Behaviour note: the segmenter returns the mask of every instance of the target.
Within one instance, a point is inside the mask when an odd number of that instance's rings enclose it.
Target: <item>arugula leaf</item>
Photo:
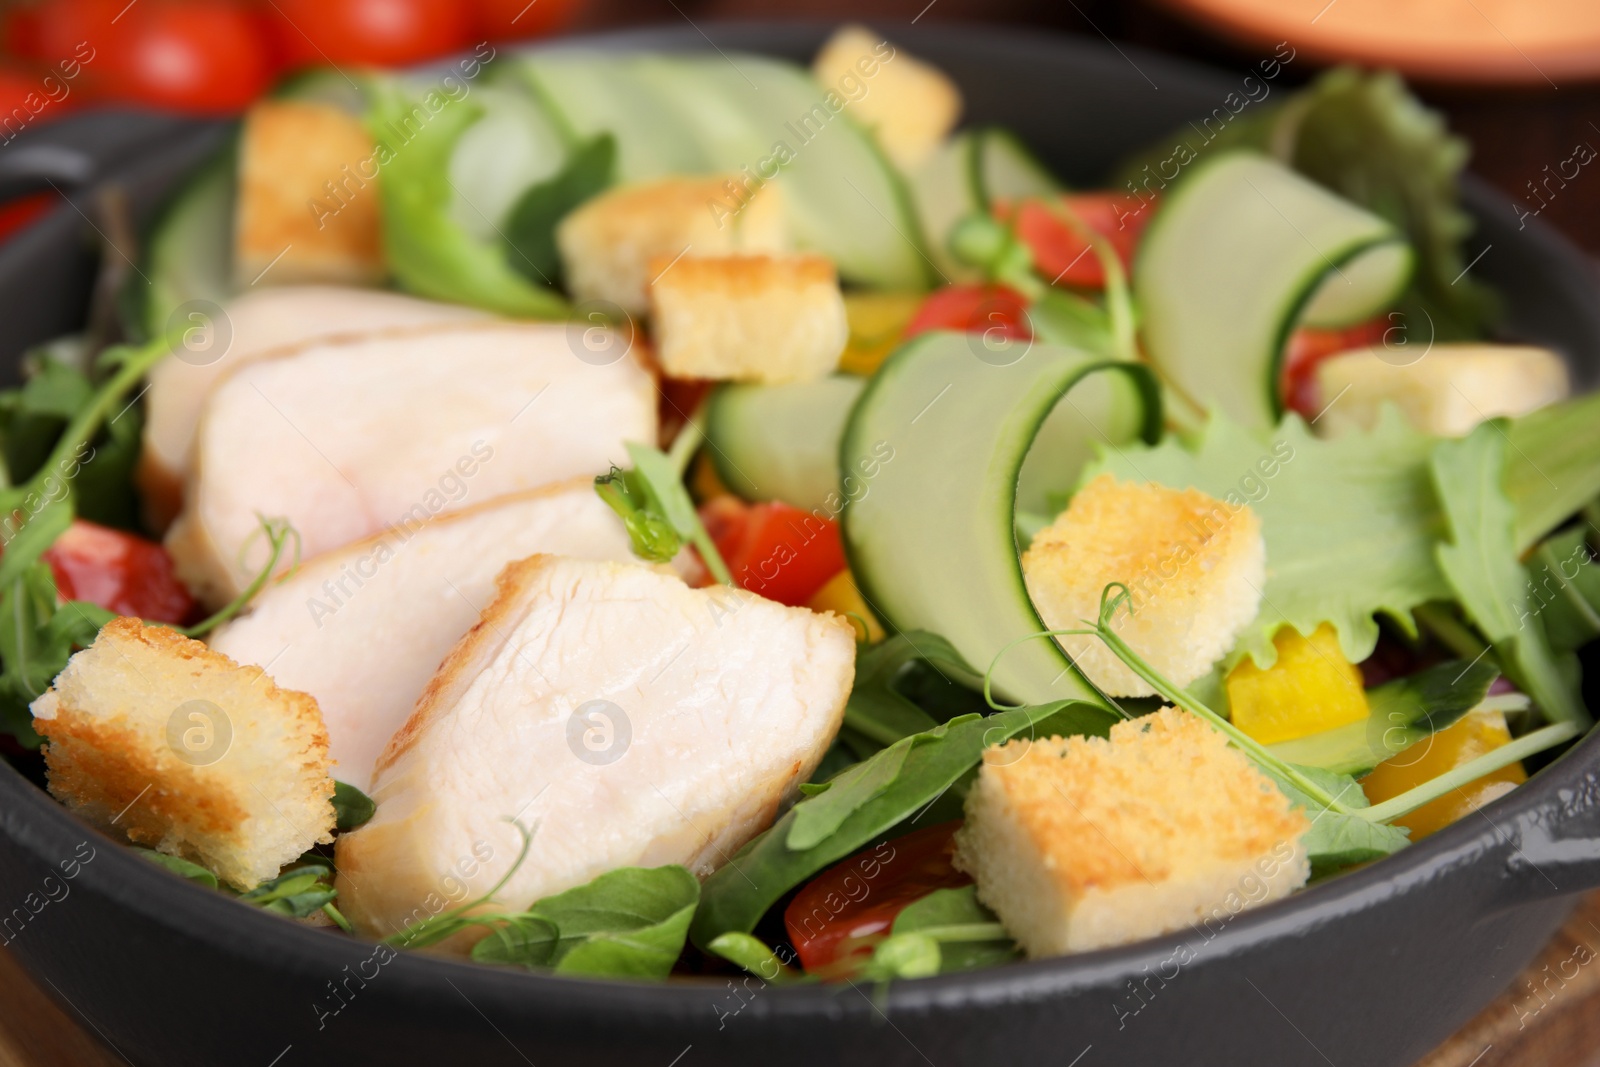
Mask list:
[[[1377,613],[1387,614],[1409,631],[1412,607],[1453,595],[1434,558],[1434,544],[1444,526],[1427,465],[1435,440],[1411,429],[1396,410],[1386,409],[1374,431],[1317,440],[1298,416],[1288,416],[1276,430],[1258,436],[1214,414],[1192,450],[1170,436],[1158,446],[1127,445],[1107,450],[1083,473],[1084,482],[1107,470],[1125,481],[1152,481],[1174,488],[1196,487],[1234,507],[1249,505],[1260,518],[1270,568],[1260,611],[1225,664],[1230,667],[1248,653],[1263,668],[1276,661],[1273,633],[1284,623],[1307,635],[1326,622],[1337,630],[1342,654],[1352,663],[1369,657],[1378,639]]]
[[[729,932],[714,938],[706,947],[707,951],[731,962],[764,981],[777,983],[803,981],[806,977],[799,974],[783,963],[774,950],[759,939],[747,933]]]
[[[478,962],[522,966],[532,970],[549,965],[560,938],[559,930],[552,922],[530,915],[517,915],[489,925],[489,933],[472,948],[471,958]]]
[[[449,161],[464,131],[483,116],[483,107],[467,99],[444,101],[436,108],[414,99],[400,84],[373,79],[367,125],[376,143],[385,178],[379,185],[385,253],[389,267],[403,287],[419,295],[489,309],[506,315],[537,318],[560,318],[567,312],[565,300],[546,285],[532,284],[510,264],[504,244],[477,240],[452,215],[454,191],[449,178]],[[420,111],[430,116],[419,128],[414,115]],[[404,143],[393,143],[399,130],[409,137]]]
[[[216,875],[206,868],[185,859],[137,846],[130,846],[133,852],[154,863],[188,880],[211,889],[217,889],[219,884]]]
[[[1519,553],[1527,550],[1600,495],[1600,391],[1555,404],[1511,420],[1505,431],[1510,443],[1504,488],[1515,510],[1514,543]]]
[[[1000,925],[997,917],[977,899],[975,885],[959,888],[939,889],[910,904],[897,915],[891,927],[891,940],[911,933],[931,938],[939,946],[939,964],[937,973],[951,973],[991,966],[1020,959],[1023,953]]]
[[[1260,769],[1270,777],[1297,807],[1302,808],[1311,820],[1310,827],[1300,840],[1308,855],[1313,876],[1319,876],[1352,864],[1364,862],[1398,851],[1409,843],[1407,830],[1373,821],[1354,812],[1371,806],[1355,778],[1314,767],[1297,766],[1293,768],[1352,812],[1339,812],[1321,803],[1269,766],[1257,763]]]
[[[1366,718],[1327,731],[1267,746],[1271,753],[1286,762],[1362,777],[1383,761],[1456,722],[1484,701],[1489,687],[1500,672],[1486,657],[1473,662],[1454,659],[1366,691],[1370,712]]]
[[[1552,648],[1558,653],[1577,650],[1600,636],[1600,567],[1595,567],[1584,526],[1576,526],[1552,536],[1541,543],[1530,558],[1527,568],[1533,598]]]
[[[680,865],[654,868],[622,868],[602,875],[587,884],[538,901],[522,915],[500,917],[491,927],[493,932],[474,947],[472,958],[481,962],[514,963],[529,967],[552,967],[556,973],[654,978],[666,977],[678,958],[700,895],[699,881]]]
[[[553,176],[528,188],[511,209],[504,227],[504,239],[511,253],[508,260],[512,267],[531,281],[549,284],[560,280],[561,262],[555,239],[555,226],[567,214],[611,185],[614,179],[617,151],[615,138],[609,133],[602,133],[574,149],[562,168]]]
[[[333,871],[330,866],[320,863],[310,863],[296,866],[238,896],[239,900],[274,913],[294,918],[304,918],[330,904],[337,897],[337,890],[332,886]]]
[[[855,680],[846,707],[844,721],[847,726],[885,747],[911,735],[931,730],[938,725],[938,720],[900,690],[898,684],[914,661],[928,663],[958,677],[972,677],[976,673],[943,637],[926,631],[910,631],[892,635],[876,645],[858,651]]]
[[[338,832],[347,832],[356,829],[370,820],[375,813],[376,807],[375,802],[360,789],[345,782],[336,780],[334,795],[332,799],[336,817],[336,828]]]
[[[1588,724],[1590,718],[1574,683],[1577,673],[1574,658],[1559,656],[1551,649],[1536,611],[1528,607],[1527,576],[1519,561],[1514,539],[1514,510],[1502,488],[1505,472],[1506,439],[1501,421],[1492,420],[1475,428],[1466,438],[1441,442],[1433,455],[1432,469],[1437,491],[1449,521],[1451,541],[1437,545],[1438,564],[1467,615],[1493,645],[1504,669],[1551,721]]]
[[[690,934],[695,944],[705,949],[719,934],[750,931],[771,906],[808,877],[888,833],[939,799],[977,766],[985,748],[1022,736],[1061,734],[1107,736],[1117,716],[1097,705],[1067,701],[945,723],[938,737],[911,744],[898,773],[887,787],[845,814],[832,835],[804,850],[790,849],[787,839],[805,807],[826,801],[833,790],[799,802],[772,827],[749,843],[707,879]],[[900,758],[883,751],[864,762]]]
[[[797,808],[784,842],[790,850],[799,851],[814,847],[831,836],[850,815],[881,794],[897,779],[912,748],[915,744],[939,739],[952,727],[981,717],[964,716],[921,733],[904,738],[869,759],[843,771]]]

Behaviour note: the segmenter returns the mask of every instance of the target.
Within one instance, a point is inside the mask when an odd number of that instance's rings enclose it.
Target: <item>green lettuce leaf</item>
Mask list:
[[[1258,767],[1274,780],[1285,795],[1311,819],[1311,826],[1300,840],[1307,854],[1314,878],[1356,863],[1366,862],[1398,851],[1408,844],[1408,831],[1401,827],[1374,822],[1355,814],[1343,814],[1325,806],[1296,787],[1272,768],[1258,763]],[[1371,806],[1355,778],[1318,768],[1301,766],[1296,769],[1349,809],[1361,809]]]
[[[385,252],[393,274],[406,289],[431,298],[489,309],[507,315],[537,318],[561,318],[566,312],[566,301],[552,289],[529,281],[509,264],[505,245],[476,239],[451,215],[454,193],[449,176],[450,157],[464,131],[484,114],[481,106],[467,99],[450,100],[434,90],[417,99],[397,84],[375,83],[367,124],[377,144],[383,175],[380,185]]]
[[[748,843],[725,865],[707,879],[691,931],[695,944],[704,948],[722,933],[751,931],[767,910],[788,892],[825,867],[852,854],[928,808],[974,771],[985,748],[1021,736],[1087,735],[1107,736],[1117,717],[1101,707],[1079,702],[1060,702],[945,723],[937,736],[909,745],[903,757],[887,748],[864,762],[863,766],[879,760],[899,760],[898,772],[882,790],[856,792],[847,806],[835,798],[828,822],[843,814],[832,833],[808,848],[797,850],[789,846],[789,835],[797,820],[809,819],[802,809],[829,800],[834,788],[796,804],[775,825]]]
[[[1559,656],[1551,649],[1537,610],[1529,603],[1528,576],[1518,558],[1514,537],[1515,510],[1502,487],[1506,471],[1506,439],[1503,421],[1493,420],[1477,427],[1466,438],[1441,442],[1433,455],[1432,470],[1438,496],[1448,517],[1450,541],[1437,545],[1438,564],[1464,611],[1493,646],[1508,676],[1527,692],[1550,721],[1588,724],[1589,718],[1576,686],[1577,666],[1573,656]]]
[[[1433,548],[1444,528],[1427,466],[1435,440],[1409,428],[1397,411],[1387,410],[1374,430],[1325,441],[1314,437],[1301,419],[1291,415],[1271,434],[1255,434],[1215,415],[1192,450],[1171,436],[1154,447],[1131,445],[1107,450],[1086,470],[1084,481],[1106,471],[1128,481],[1152,481],[1174,488],[1196,487],[1233,507],[1249,505],[1260,519],[1267,550],[1267,580],[1258,617],[1243,633],[1227,664],[1231,665],[1247,654],[1265,668],[1277,659],[1271,636],[1285,623],[1308,635],[1325,622],[1336,629],[1342,653],[1352,663],[1369,657],[1379,636],[1375,615],[1384,614],[1411,631],[1410,609],[1428,601],[1448,598],[1453,594],[1436,564]]]

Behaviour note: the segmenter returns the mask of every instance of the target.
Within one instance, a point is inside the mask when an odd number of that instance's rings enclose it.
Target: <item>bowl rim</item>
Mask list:
[[[174,876],[79,819],[5,760],[0,760],[0,832],[49,867],[71,856],[74,843],[88,839],[96,846],[95,862],[81,865],[76,884],[131,910],[176,941],[195,940],[250,964],[325,977],[373,949],[366,938],[328,937],[329,932],[252,908]],[[1235,912],[1208,942],[1202,960],[1212,962],[1240,955],[1313,926],[1325,924],[1436,880],[1440,871],[1461,866],[1497,850],[1519,852],[1514,833],[1542,809],[1556,808],[1579,778],[1600,768],[1600,731],[1591,731],[1522,785],[1482,809],[1486,826],[1460,821],[1384,859],[1267,904]],[[493,1003],[525,1007],[534,996],[546,1011],[591,1007],[598,997],[656,1019],[681,1018],[688,1009],[703,1010],[707,992],[721,987],[727,976],[685,976],[662,982],[562,976],[495,967],[425,952],[401,951],[384,968],[401,994],[436,994],[440,977]],[[1184,929],[1126,945],[890,984],[886,999],[849,1005],[854,1012],[929,1011],[952,1005],[1031,1001],[1114,987],[1169,958],[1192,931]],[[1215,82],[1224,75],[1215,67],[1129,45],[1102,44],[1084,36],[946,20],[934,26],[899,28],[896,40],[939,39],[964,47],[975,37],[1053,59],[1082,56],[1119,62],[1129,53],[1176,76]],[[718,20],[629,28],[552,40],[531,49],[695,47],[710,29],[736,36],[819,38],[840,23],[836,20]],[[780,986],[748,1006],[758,1018],[836,1016],[850,983]],[[1581,251],[1536,217],[1523,238],[1541,255],[1593,270]],[[1517,221],[1509,200],[1469,174],[1464,197],[1477,213]],[[119,159],[110,175],[138,164],[141,154]],[[171,151],[175,141],[164,138],[151,152]],[[1486,912],[1516,905],[1514,901],[1492,902]],[[217,123],[194,122],[195,135]],[[68,216],[72,206],[62,203],[54,215]]]

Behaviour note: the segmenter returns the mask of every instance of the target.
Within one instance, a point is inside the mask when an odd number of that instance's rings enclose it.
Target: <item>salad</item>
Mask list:
[[[807,68],[758,55],[479,51],[428,74],[305,74],[247,113],[233,140],[176,195],[149,232],[140,267],[94,321],[120,323],[40,348],[0,404],[4,551],[0,558],[0,715],[8,758],[82,818],[174,874],[332,935],[556,974],[654,978],[745,970],[773,982],[890,981],[1071,953],[1202,928],[1402,850],[1511,791],[1589,729],[1577,653],[1600,635],[1594,542],[1600,511],[1600,399],[1572,397],[1562,355],[1497,334],[1497,299],[1471,275],[1456,184],[1466,151],[1394,76],[1342,69],[1247,111],[1231,103],[1130,160],[1099,189],[1069,190],[1008,130],[961,126],[961,93],[942,72],[862,28],[843,27]],[[1287,45],[1249,80],[1277,78]]]

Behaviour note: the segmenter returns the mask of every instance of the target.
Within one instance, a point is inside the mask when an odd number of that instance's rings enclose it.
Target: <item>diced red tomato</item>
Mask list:
[[[47,66],[57,66],[71,60],[91,64],[96,61],[109,36],[116,32],[113,21],[126,5],[125,0],[37,0],[7,7],[4,28],[5,47],[10,54],[34,60]]]
[[[1087,239],[1042,200],[1030,199],[1015,205],[1004,202],[996,205],[995,215],[1002,221],[1009,221],[1014,213],[1017,236],[1030,248],[1037,272],[1054,284],[1103,289],[1105,282],[1104,270]],[[1108,192],[1063,195],[1060,202],[1087,227],[1108,239],[1125,268],[1130,266],[1141,235],[1155,212],[1157,201]]]
[[[904,330],[905,340],[931,330],[949,330],[973,333],[997,332],[996,340],[1027,340],[1032,336],[1027,317],[1027,301],[1020,293],[1004,285],[948,285],[932,293],[925,299]]]
[[[1320,414],[1322,402],[1316,383],[1316,369],[1321,362],[1339,353],[1381,343],[1391,324],[1385,316],[1350,327],[1334,330],[1306,328],[1296,329],[1289,339],[1283,365],[1282,387],[1286,406],[1309,420]]]
[[[490,41],[521,39],[547,35],[567,25],[580,5],[577,0],[475,0],[477,31]]]
[[[820,873],[799,891],[784,912],[786,930],[806,972],[824,976],[857,958],[869,955],[875,943],[888,935],[896,917],[905,907],[939,889],[970,885],[970,877],[952,867],[953,835],[962,823],[958,820],[918,830],[858,854]]]
[[[177,624],[187,621],[194,611],[194,601],[174,572],[173,561],[161,544],[134,535],[77,519],[42,556],[51,567],[61,599],[87,601],[121,615],[134,615],[153,621]]]
[[[282,56],[292,66],[324,64],[346,65],[401,66],[457,51],[467,46],[475,17],[470,5],[456,0],[274,0],[271,12]]]
[[[722,496],[707,502],[700,510],[701,519],[739,587],[788,606],[804,606],[821,587],[846,567],[838,523],[779,501],[748,505],[731,496]]]

